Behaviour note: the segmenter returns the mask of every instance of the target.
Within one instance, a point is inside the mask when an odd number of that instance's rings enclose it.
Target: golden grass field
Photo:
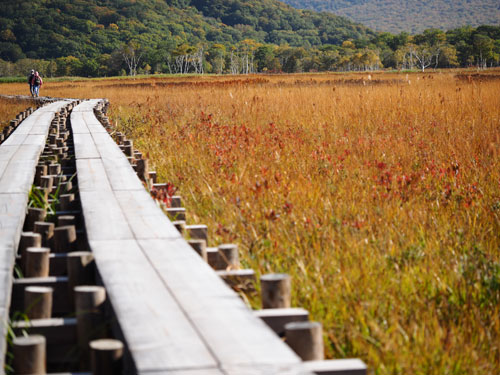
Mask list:
[[[162,180],[173,183],[183,197],[190,223],[208,224],[212,246],[222,242],[238,242],[243,265],[260,273],[285,272],[293,277],[293,305],[308,308],[313,319],[323,323],[328,358],[359,357],[377,374],[498,374],[500,370],[500,71],[479,72],[326,74],[263,76],[185,77],[46,83],[40,94],[63,97],[108,97],[111,102],[110,116],[149,158]],[[0,84],[0,93],[23,93],[24,85]],[[257,308],[258,300],[250,295],[250,302]]]
[[[16,115],[20,112],[25,110],[32,105],[27,103],[26,101],[20,101],[2,98],[0,96],[0,130],[3,130],[3,127],[9,124],[10,120],[15,119]]]

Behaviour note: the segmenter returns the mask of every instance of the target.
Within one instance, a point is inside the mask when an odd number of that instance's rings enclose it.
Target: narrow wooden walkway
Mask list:
[[[13,270],[17,248],[23,225],[30,190],[33,182],[35,170],[39,157],[43,150],[51,121],[57,111],[69,103],[71,101],[58,101],[37,110],[21,123],[13,133],[0,146],[0,316],[1,320],[0,331],[2,339],[6,336],[13,277]],[[1,339],[0,344],[0,369],[3,369],[5,354],[5,340]]]
[[[265,325],[191,248],[145,190],[123,153],[94,116],[93,109],[98,100],[89,100],[75,107],[71,116],[81,203],[85,219],[86,232],[98,269],[138,372],[144,374],[208,375],[237,374],[309,374],[300,359]]]

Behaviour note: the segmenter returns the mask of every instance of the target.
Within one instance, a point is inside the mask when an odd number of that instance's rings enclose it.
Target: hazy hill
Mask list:
[[[230,44],[249,38],[262,42],[300,46],[331,44],[340,44],[347,39],[359,39],[374,34],[365,27],[336,15],[303,10],[298,10],[274,0],[216,0],[212,1],[186,0],[3,0],[0,16],[0,59],[14,61],[24,57],[37,58],[53,58],[72,55],[81,58],[92,58],[104,53],[109,54],[131,40],[139,42],[142,46],[156,49],[184,43],[197,44],[205,41]]]
[[[423,0],[419,1],[405,0],[281,0],[297,8],[331,12],[344,16],[378,31],[386,31],[396,33],[403,31],[418,33],[429,28],[438,28],[444,30],[460,27],[465,25],[476,26],[484,24],[500,25],[500,0]]]

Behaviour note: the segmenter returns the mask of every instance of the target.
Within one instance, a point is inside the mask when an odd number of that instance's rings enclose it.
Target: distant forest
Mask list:
[[[362,25],[331,14],[296,9],[275,0],[72,0],[9,0],[3,2],[0,17],[0,76],[23,76],[33,67],[46,76],[80,76],[89,77],[159,73],[219,73],[296,72],[389,69],[416,69],[477,66],[482,68],[500,65],[500,26],[462,27],[447,31],[429,29],[415,36],[405,32],[396,34],[375,32]]]
[[[447,30],[467,25],[475,27],[486,24],[500,25],[500,2],[496,0],[437,0],[415,1],[387,0],[281,0],[286,3],[300,9],[308,9],[318,11],[331,12],[348,18],[361,23],[375,30],[395,33],[399,33],[403,31],[411,33],[420,33],[429,28],[436,28]]]

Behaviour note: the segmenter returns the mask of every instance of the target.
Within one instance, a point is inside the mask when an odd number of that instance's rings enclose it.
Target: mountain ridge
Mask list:
[[[413,34],[422,32],[426,29],[433,28],[448,30],[464,26],[500,25],[500,3],[496,0],[477,0],[472,2],[468,0],[436,0],[414,1],[388,0],[280,0],[299,9],[308,9],[323,12],[329,12],[346,17],[354,21],[359,22],[374,30],[393,33],[408,32]]]

